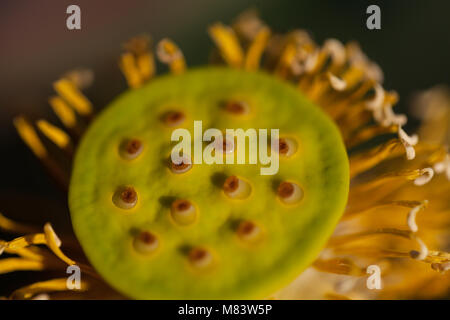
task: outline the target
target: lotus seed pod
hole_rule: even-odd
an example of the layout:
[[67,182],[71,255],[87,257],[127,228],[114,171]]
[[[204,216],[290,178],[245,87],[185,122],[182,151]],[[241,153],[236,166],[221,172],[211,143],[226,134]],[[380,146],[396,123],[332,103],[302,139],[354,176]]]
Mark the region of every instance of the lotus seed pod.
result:
[[[349,186],[349,163],[340,132],[324,112],[290,84],[262,72],[216,67],[206,67],[157,78],[118,97],[90,125],[77,150],[69,190],[69,203],[74,230],[90,262],[108,283],[126,296],[136,298],[198,299],[225,298],[265,298],[294,280],[315,258],[332,232],[346,205]],[[279,169],[275,174],[263,175],[260,169],[269,165],[258,162],[254,164],[205,164],[186,158],[178,163],[171,162],[171,154],[174,143],[170,137],[176,128],[185,128],[194,137],[194,121],[202,121],[203,129],[216,128],[224,133],[226,129],[255,128],[278,129],[281,137],[277,142],[278,150],[267,150],[280,154]],[[235,141],[224,139],[222,152],[224,157],[235,156],[238,150]],[[244,150],[249,153],[249,143]]]

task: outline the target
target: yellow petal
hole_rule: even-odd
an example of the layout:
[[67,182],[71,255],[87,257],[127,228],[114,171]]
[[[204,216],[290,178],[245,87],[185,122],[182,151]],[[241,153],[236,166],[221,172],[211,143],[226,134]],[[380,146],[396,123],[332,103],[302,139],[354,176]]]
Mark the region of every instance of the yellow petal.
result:
[[169,39],[163,39],[158,43],[157,50],[158,58],[164,63],[168,64],[172,73],[177,74],[183,73],[186,69],[186,65],[184,57],[181,51],[175,43]]
[[137,88],[141,86],[143,82],[143,80],[136,64],[136,60],[132,53],[125,53],[121,56],[120,60],[119,65],[122,72],[123,73],[130,88]]
[[88,115],[92,113],[92,106],[90,102],[79,90],[72,82],[66,79],[60,79],[53,84],[55,91],[64,99],[81,115]]
[[47,245],[54,254],[63,261],[67,263],[69,265],[74,265],[76,262],[67,257],[60,249],[59,247],[61,243],[59,239],[53,229],[50,223],[46,223],[44,227],[45,236],[46,242],[47,240]]
[[22,258],[6,258],[4,259],[0,259],[0,274],[3,274],[16,271],[22,271],[26,270],[31,271],[36,271],[43,270],[45,266],[43,262],[42,261],[30,260]]
[[64,131],[57,127],[51,124],[45,120],[39,120],[38,122],[37,120],[37,125],[40,131],[50,140],[56,144],[59,148],[64,149],[70,144],[70,138]]
[[[36,294],[52,292],[65,291],[69,291],[67,284],[67,278],[56,278],[58,279],[47,280],[49,281],[38,282],[14,291],[10,298],[13,299],[28,299],[32,298]],[[81,281],[81,291],[85,291],[88,287],[88,283]]]
[[267,44],[271,33],[268,27],[263,27],[258,33],[252,42],[247,52],[245,59],[244,68],[247,70],[257,70],[259,66],[261,56]]
[[211,37],[218,47],[223,58],[230,66],[238,68],[242,66],[244,58],[244,54],[237,38],[234,32],[231,28],[227,27],[220,23],[215,23],[217,24],[212,25],[208,30]]
[[32,151],[38,158],[43,158],[47,157],[47,151],[30,123],[23,117],[20,116],[14,119],[14,124],[20,136],[25,143]]
[[54,112],[64,125],[68,128],[74,128],[76,124],[76,117],[73,110],[71,109],[63,99],[57,96],[54,96],[49,99],[49,103],[52,108]]

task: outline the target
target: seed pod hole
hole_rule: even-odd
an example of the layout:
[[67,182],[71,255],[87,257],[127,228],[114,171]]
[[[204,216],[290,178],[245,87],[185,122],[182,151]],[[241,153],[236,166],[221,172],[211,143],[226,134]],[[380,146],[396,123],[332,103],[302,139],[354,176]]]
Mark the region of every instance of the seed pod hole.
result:
[[230,100],[232,101],[227,101],[224,106],[225,111],[230,114],[238,116],[247,114],[250,112],[250,108],[248,104],[246,102],[238,100]]
[[212,265],[213,260],[213,256],[207,249],[203,248],[194,248],[189,251],[188,255],[188,259],[191,265],[196,268],[200,269],[204,269]]
[[129,186],[122,186],[118,188],[117,189],[114,194],[112,199],[114,204],[119,208],[127,210],[132,208],[136,205],[138,197],[136,190],[133,187]]
[[173,202],[171,206],[171,215],[173,219],[177,224],[182,225],[188,225],[194,223],[196,219],[197,215],[197,211],[195,207],[190,201],[186,200],[178,199]]
[[277,194],[279,198],[283,203],[288,204],[293,204],[297,203],[303,199],[304,194],[302,188],[298,185],[296,183],[284,181],[285,182],[281,182],[277,190]]
[[260,239],[262,233],[261,229],[258,225],[251,221],[243,221],[241,222],[240,222],[237,228],[236,233],[240,240],[244,241],[245,242],[254,242]]
[[176,174],[180,174],[184,173],[188,171],[192,168],[192,163],[191,159],[185,158],[183,158],[179,163],[175,163],[171,160],[173,159],[169,159],[170,163],[170,168],[172,172]]
[[157,237],[153,233],[146,231],[142,231],[134,238],[133,245],[136,251],[142,254],[149,254],[155,252],[159,246],[159,241]]
[[185,121],[186,117],[184,113],[180,111],[168,111],[168,112],[164,114],[162,119],[165,125],[172,127],[178,126],[180,125]]
[[135,139],[128,139],[122,142],[119,148],[119,151],[120,155],[123,159],[130,160],[134,159],[140,155],[143,149],[143,144],[140,140],[133,138]]
[[235,146],[234,141],[231,139],[225,137],[222,139],[218,139],[216,143],[216,150],[217,150],[224,154],[230,154],[234,152]]
[[238,176],[229,176],[225,181],[223,186],[223,190],[225,194],[226,195],[230,198],[235,199],[244,199],[250,196],[251,191],[251,187],[249,183],[242,179],[237,177]]
[[280,155],[286,157],[290,157],[295,154],[298,148],[297,143],[294,139],[288,138],[280,138],[279,141],[279,149],[278,151]]

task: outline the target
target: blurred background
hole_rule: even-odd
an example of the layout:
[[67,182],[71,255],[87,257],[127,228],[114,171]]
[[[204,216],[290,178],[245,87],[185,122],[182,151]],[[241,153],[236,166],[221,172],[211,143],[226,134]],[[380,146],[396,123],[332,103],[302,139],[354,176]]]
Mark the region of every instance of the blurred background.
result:
[[[121,51],[121,44],[130,37],[142,33],[150,33],[155,42],[164,37],[170,37],[181,47],[189,65],[199,65],[207,62],[212,43],[206,32],[206,27],[217,20],[228,23],[241,12],[250,8],[256,9],[274,31],[284,32],[297,28],[306,28],[319,43],[331,36],[345,42],[356,39],[369,57],[380,65],[385,75],[384,87],[398,91],[401,99],[397,110],[404,112],[413,93],[441,83],[450,84],[450,0],[399,0],[393,1],[339,0],[256,0],[129,0],[125,1],[87,0],[0,0],[0,7],[0,173],[0,211],[15,219],[41,224],[51,219],[59,233],[70,230],[65,193],[56,188],[32,154],[23,144],[15,132],[12,122],[13,116],[23,113],[35,117],[45,117],[57,122],[46,101],[52,92],[51,83],[68,70],[78,67],[91,68],[95,73],[95,83],[86,92],[97,109],[101,109],[127,86],[118,68],[117,59]],[[382,30],[371,30],[366,29],[366,9],[372,3],[381,7]],[[82,30],[69,31],[66,27],[66,9],[71,3],[80,6]],[[6,287],[6,281],[0,277],[0,295]],[[26,275],[15,286],[27,283]]]

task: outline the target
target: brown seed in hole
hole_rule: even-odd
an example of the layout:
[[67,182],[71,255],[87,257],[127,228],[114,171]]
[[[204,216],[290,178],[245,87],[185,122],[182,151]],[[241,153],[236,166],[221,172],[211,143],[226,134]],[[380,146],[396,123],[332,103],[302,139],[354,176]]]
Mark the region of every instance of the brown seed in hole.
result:
[[156,236],[151,233],[147,231],[143,231],[139,234],[138,238],[141,242],[148,245],[151,244],[155,243],[157,240]]
[[120,195],[120,199],[124,202],[129,204],[134,203],[137,199],[137,194],[133,187],[125,187],[123,191],[122,191]]
[[132,139],[127,142],[125,149],[128,154],[134,154],[140,151],[141,147],[142,147],[142,143],[140,140],[136,139]]
[[134,242],[134,247],[137,252],[144,254],[148,254],[153,252],[157,249],[159,245],[159,241],[157,237],[152,233],[147,231],[142,231],[135,237]]
[[182,161],[178,164],[175,163],[170,160],[170,167],[173,173],[183,173],[189,170],[192,166],[193,165],[187,162],[189,161]]
[[171,205],[171,215],[173,219],[177,224],[182,225],[189,225],[195,222],[197,214],[197,211],[193,204],[189,200],[177,199]]
[[248,108],[248,106],[244,103],[246,102],[238,101],[230,101],[225,104],[225,110],[230,113],[233,114],[237,115],[241,115],[247,112]]
[[[224,138],[223,139],[217,140],[217,150],[224,154],[230,154],[234,152],[234,141],[230,139]],[[221,141],[221,145],[220,143]]]
[[212,261],[212,257],[211,253],[207,250],[203,248],[194,248],[189,251],[188,258],[191,264],[196,267],[201,268],[202,268],[206,267],[210,265]]
[[181,170],[186,168],[190,165],[189,164],[182,162],[178,164],[172,163],[172,168],[179,170]]
[[284,203],[289,205],[298,203],[299,202],[303,199],[304,195],[303,189],[297,184],[293,182],[289,182],[285,181],[285,182],[280,183],[277,192],[279,199]]
[[254,223],[250,221],[242,221],[239,225],[236,232],[237,232],[238,237],[242,240],[247,241],[253,241],[258,239],[261,232],[260,228]]
[[186,200],[177,200],[175,201],[174,201],[172,205],[173,205],[174,209],[180,211],[185,211],[189,209],[192,206],[190,202]]
[[289,146],[287,142],[284,138],[280,138],[282,139],[279,139],[279,153],[282,154],[287,154],[289,150]]
[[297,150],[297,143],[295,139],[289,138],[280,138],[278,142],[278,153],[283,156],[287,158],[288,158],[295,154]]
[[237,190],[239,186],[239,179],[235,176],[231,176],[227,178],[224,183],[223,188],[226,193],[230,193]]
[[184,121],[185,117],[185,116],[182,112],[178,111],[170,111],[165,114],[164,119],[165,124],[171,126],[175,126],[180,124]]
[[244,221],[239,225],[238,232],[241,234],[246,235],[251,233],[255,228],[256,227],[254,223],[248,221]]
[[119,149],[119,153],[122,158],[128,160],[132,160],[139,156],[139,155],[142,151],[143,147],[143,143],[138,139],[134,138],[132,139],[124,140],[120,145]]
[[224,139],[222,145],[222,153],[229,154],[233,152],[234,150],[234,146],[233,142],[228,140]]
[[238,199],[242,200],[247,198],[250,196],[252,189],[251,185],[246,181],[243,179],[239,178],[235,176],[229,176],[225,181],[223,185],[223,190],[225,195],[231,199]]
[[121,186],[116,189],[116,190],[112,198],[113,203],[119,208],[124,209],[129,209],[133,208],[136,204],[137,203],[138,195],[136,191],[133,187],[129,186]]
[[288,182],[282,182],[279,186],[277,192],[278,196],[281,198],[287,198],[293,195],[294,191],[294,187],[292,183]]

